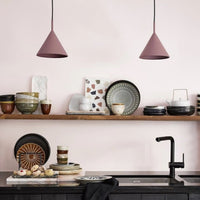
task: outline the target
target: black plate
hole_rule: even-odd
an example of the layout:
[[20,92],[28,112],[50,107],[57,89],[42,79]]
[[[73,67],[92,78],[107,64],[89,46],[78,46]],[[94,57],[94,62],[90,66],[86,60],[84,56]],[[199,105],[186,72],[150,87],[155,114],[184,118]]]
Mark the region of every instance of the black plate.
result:
[[34,143],[42,147],[45,153],[45,163],[46,163],[50,155],[50,147],[48,141],[42,136],[38,134],[33,133],[27,134],[21,137],[16,143],[14,149],[14,155],[16,159],[17,152],[21,146],[27,143]]
[[145,112],[156,113],[165,113],[166,111],[166,109],[161,109],[163,110],[159,109],[145,109],[145,107],[143,111]]

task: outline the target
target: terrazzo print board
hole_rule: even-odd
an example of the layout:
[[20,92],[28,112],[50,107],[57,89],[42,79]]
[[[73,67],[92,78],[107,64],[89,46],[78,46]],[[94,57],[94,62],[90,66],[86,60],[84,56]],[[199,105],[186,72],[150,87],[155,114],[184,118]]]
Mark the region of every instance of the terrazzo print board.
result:
[[89,99],[90,99],[92,109],[90,110],[95,111],[106,111],[107,109],[105,101],[105,94],[107,89],[110,84],[110,81],[104,79],[94,78],[85,78],[85,97]]

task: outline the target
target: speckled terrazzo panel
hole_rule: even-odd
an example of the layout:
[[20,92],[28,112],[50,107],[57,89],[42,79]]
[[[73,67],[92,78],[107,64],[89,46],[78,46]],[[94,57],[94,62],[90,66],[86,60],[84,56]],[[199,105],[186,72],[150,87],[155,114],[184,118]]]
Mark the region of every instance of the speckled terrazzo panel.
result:
[[94,78],[86,78],[85,81],[85,96],[89,99],[90,99],[92,110],[93,111],[105,111],[106,109],[105,96],[106,90],[110,84],[110,81],[102,79]]

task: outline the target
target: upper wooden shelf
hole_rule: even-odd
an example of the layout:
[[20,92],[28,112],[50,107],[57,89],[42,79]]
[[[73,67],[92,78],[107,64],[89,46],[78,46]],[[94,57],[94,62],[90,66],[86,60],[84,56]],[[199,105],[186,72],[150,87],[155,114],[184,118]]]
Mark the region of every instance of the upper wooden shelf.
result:
[[35,120],[140,120],[163,121],[200,121],[200,116],[167,116],[169,115],[163,116],[142,116],[144,115],[138,116],[131,115],[127,116],[121,116],[111,115],[107,116],[103,115],[37,115],[31,114],[33,115],[12,114],[0,114],[0,119],[15,119],[28,120],[26,119]]

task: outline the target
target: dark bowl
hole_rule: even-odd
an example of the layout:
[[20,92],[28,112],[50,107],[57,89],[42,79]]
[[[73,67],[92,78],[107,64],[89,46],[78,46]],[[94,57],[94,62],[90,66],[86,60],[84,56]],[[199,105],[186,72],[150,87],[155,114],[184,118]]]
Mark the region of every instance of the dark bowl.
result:
[[14,101],[9,101],[11,102],[2,102],[0,103],[2,112],[5,114],[10,114],[14,111],[15,105]]
[[23,114],[31,114],[37,110],[38,104],[39,103],[16,103],[16,106],[17,110]]
[[0,95],[0,102],[3,101],[14,101],[15,99],[15,95],[11,94],[7,94],[9,95]]
[[195,106],[180,106],[182,107],[176,106],[167,106],[167,113],[170,115],[178,115],[176,116],[185,115],[190,115],[194,114],[195,110]]

